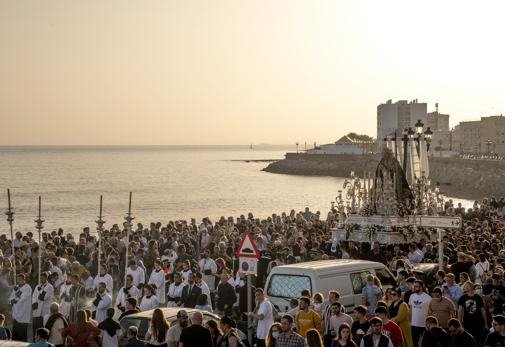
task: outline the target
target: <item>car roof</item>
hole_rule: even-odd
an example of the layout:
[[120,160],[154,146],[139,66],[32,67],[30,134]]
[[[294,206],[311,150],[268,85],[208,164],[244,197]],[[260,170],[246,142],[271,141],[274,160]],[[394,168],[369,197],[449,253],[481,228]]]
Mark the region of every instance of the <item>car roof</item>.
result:
[[[202,311],[192,308],[187,308],[173,307],[169,308],[165,307],[161,307],[158,309],[161,309],[163,313],[164,317],[175,317],[180,310],[184,310],[189,314],[190,314],[197,311],[202,312],[200,313],[205,314],[207,313],[213,315],[210,313]],[[151,319],[153,315],[154,309],[150,310],[144,311],[138,313],[130,314],[126,316],[121,319],[143,318],[147,318]]]
[[334,269],[338,271],[340,269],[350,270],[374,267],[383,267],[385,266],[381,263],[370,261],[363,260],[345,259],[337,259],[333,260],[327,260],[313,261],[294,264],[278,266],[274,267],[271,272],[274,273],[281,273],[287,270],[306,270],[321,271],[333,270]]
[[4,340],[0,340],[0,347],[25,347],[29,345],[29,343],[27,342],[18,341]]

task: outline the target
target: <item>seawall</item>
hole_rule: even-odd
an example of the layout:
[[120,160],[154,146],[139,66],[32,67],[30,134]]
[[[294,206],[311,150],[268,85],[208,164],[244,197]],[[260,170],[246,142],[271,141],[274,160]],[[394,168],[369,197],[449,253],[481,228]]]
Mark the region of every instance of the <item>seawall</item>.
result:
[[[431,157],[430,162],[430,178],[433,184],[439,182],[442,193],[448,196],[465,199],[477,200],[487,197],[495,197],[500,198],[505,196],[505,161],[477,160],[454,158],[447,158]],[[300,153],[287,153],[285,159],[271,163],[263,170],[273,173],[299,175],[318,176],[349,177],[351,170],[362,176],[364,171],[374,172],[380,159],[380,155],[329,155],[323,154],[319,155]]]

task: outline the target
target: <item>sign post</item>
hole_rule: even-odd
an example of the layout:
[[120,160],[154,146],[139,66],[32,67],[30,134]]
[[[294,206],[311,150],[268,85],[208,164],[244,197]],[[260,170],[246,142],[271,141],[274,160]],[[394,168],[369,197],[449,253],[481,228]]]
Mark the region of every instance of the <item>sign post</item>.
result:
[[[245,273],[247,276],[247,309],[249,314],[252,310],[252,284],[251,275],[257,275],[257,262],[260,255],[258,250],[255,244],[249,231],[246,231],[241,241],[235,256],[239,257],[239,272]],[[252,318],[248,313],[248,339],[250,345],[252,346],[252,331],[249,327],[250,327],[252,323]]]

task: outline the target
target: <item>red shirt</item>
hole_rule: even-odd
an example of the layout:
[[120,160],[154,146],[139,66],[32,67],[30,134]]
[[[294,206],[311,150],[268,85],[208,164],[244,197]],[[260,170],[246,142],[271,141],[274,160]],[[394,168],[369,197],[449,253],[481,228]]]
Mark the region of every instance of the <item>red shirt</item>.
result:
[[382,333],[390,338],[393,344],[393,346],[397,346],[399,342],[403,341],[403,338],[401,330],[397,323],[394,322],[390,320],[388,323],[383,325],[383,329]]
[[100,329],[88,322],[86,322],[86,330],[81,332],[79,326],[77,322],[72,322],[66,328],[62,330],[62,337],[65,338],[68,336],[74,340],[74,345],[72,346],[79,347],[86,347],[89,338],[95,337],[100,335],[101,331]]

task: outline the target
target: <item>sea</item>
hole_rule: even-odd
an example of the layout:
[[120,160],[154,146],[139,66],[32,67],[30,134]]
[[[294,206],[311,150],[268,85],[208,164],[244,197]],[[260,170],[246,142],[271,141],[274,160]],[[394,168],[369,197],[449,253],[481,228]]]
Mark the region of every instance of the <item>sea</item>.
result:
[[[252,148],[248,146],[52,146],[0,147],[0,209],[6,210],[8,206],[7,189],[11,190],[11,204],[15,211],[13,226],[14,232],[35,231],[39,195],[42,201],[41,208],[44,231],[49,232],[60,228],[77,236],[85,225],[96,231],[96,220],[99,213],[100,194],[103,196],[103,216],[106,228],[123,222],[129,207],[129,192],[133,192],[131,210],[135,223],[161,222],[165,224],[172,220],[196,218],[197,222],[208,216],[214,221],[221,217],[238,216],[252,212],[255,217],[262,218],[292,210],[303,211],[307,206],[312,211],[320,211],[325,218],[343,183],[345,178],[302,176],[275,174],[262,171],[270,161],[284,158],[285,153],[297,151],[295,146],[279,146],[259,145]],[[0,220],[0,234],[10,234],[10,229],[4,214]],[[467,206],[471,202],[463,201]]]
[[[103,214],[106,228],[123,222],[129,206],[129,192],[132,192],[132,214],[135,218],[134,223],[148,224],[159,221],[164,224],[172,220],[196,218],[199,222],[204,216],[216,221],[220,216],[234,217],[251,212],[258,218],[265,218],[275,213],[304,210],[307,206],[313,211],[320,211],[325,217],[343,184],[344,178],[326,177],[314,177],[274,174],[262,171],[268,164],[268,160],[282,159],[287,151],[296,151],[295,146],[245,146],[84,146],[0,147],[0,209],[6,210],[8,206],[7,189],[11,191],[11,204],[15,211],[13,229],[24,233],[31,230],[35,233],[36,220],[38,213],[38,197],[41,196],[41,213],[44,220],[43,231],[48,232],[61,228],[66,232],[78,235],[86,225],[95,230],[99,207],[100,194],[103,196]],[[11,234],[5,215],[0,218],[0,234]]]

